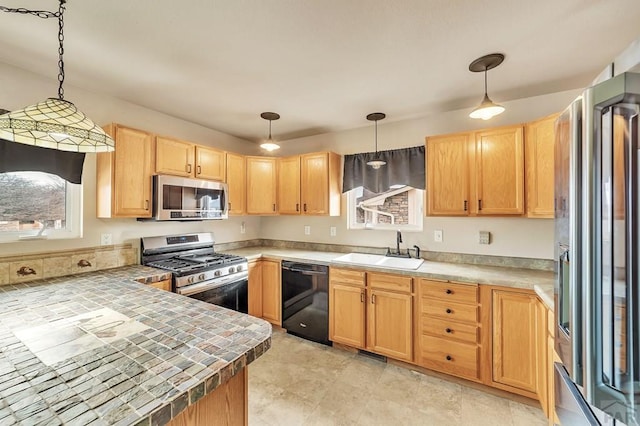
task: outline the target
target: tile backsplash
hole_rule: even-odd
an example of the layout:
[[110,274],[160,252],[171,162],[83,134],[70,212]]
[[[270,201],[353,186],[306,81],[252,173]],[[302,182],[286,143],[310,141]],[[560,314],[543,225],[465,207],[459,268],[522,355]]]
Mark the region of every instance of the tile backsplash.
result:
[[0,257],[0,285],[20,283],[46,278],[50,278],[131,265],[139,263],[138,249],[129,244],[103,246],[64,251],[48,252],[26,255]]

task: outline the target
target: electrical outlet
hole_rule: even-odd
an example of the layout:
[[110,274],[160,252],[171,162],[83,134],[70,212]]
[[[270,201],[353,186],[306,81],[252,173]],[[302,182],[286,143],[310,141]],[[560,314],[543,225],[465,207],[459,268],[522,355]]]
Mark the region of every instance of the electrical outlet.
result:
[[240,232],[241,234],[245,234],[246,233],[246,229],[245,222],[242,222],[240,226]]
[[480,231],[479,234],[479,244],[490,244],[491,240],[491,233],[488,231]]
[[309,225],[305,225],[304,228],[304,234],[306,235],[310,235],[311,233],[311,229]]
[[441,230],[435,230],[434,233],[434,241],[437,242],[443,242],[443,231]]
[[331,226],[330,229],[330,236],[335,237],[337,235],[337,231],[335,226]]
[[101,245],[112,245],[113,243],[112,238],[112,234],[108,233],[105,233],[101,234]]

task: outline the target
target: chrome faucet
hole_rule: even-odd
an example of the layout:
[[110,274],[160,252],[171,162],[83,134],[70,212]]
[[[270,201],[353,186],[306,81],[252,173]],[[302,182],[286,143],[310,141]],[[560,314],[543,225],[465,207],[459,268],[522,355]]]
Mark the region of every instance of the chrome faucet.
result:
[[403,242],[402,237],[401,231],[399,229],[397,232],[397,253],[399,256],[400,252],[400,243],[402,243]]

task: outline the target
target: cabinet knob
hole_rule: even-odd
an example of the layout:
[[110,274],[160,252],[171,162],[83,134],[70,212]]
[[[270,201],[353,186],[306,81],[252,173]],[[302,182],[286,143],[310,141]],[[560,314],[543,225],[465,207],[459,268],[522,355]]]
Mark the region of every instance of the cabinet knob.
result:
[[451,361],[452,359],[453,358],[449,355],[447,355],[446,358],[447,361]]
[[273,210],[275,213],[276,209],[276,205],[274,202],[273,206]]
[[445,329],[446,333],[452,333],[453,330],[449,328],[447,328]]
[[468,209],[468,201],[466,200],[464,200],[464,211],[467,211]]
[[200,175],[202,173],[201,168],[201,167],[199,164],[197,167],[197,174]]
[[305,203],[304,202],[303,207],[304,212],[307,212],[307,204]]
[[371,299],[371,303],[374,304],[375,304],[375,294],[372,294]]
[[192,169],[192,165],[191,164],[187,164],[187,172],[190,173],[191,173]]
[[296,203],[296,212],[300,211],[299,210],[299,203]]
[[447,314],[451,314],[452,312],[453,311],[449,308],[447,308],[446,311]]
[[148,210],[149,210],[149,200],[145,200],[145,208],[143,209]]
[[450,289],[447,289],[446,292],[446,294],[451,294],[454,292]]
[[478,201],[478,209],[479,211],[482,210],[482,201],[480,198]]
[[361,295],[360,301],[361,299],[361,303],[364,303],[365,299],[365,293],[363,292],[362,291],[360,295]]

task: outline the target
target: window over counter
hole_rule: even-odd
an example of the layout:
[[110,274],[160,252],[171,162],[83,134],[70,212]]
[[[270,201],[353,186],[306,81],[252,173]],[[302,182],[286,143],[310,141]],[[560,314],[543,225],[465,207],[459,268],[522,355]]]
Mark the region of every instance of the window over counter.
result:
[[424,191],[405,185],[399,185],[391,188],[387,191],[379,193],[372,192],[363,187],[357,187],[347,192],[347,211],[348,229],[367,229],[390,230],[423,231],[423,203]]
[[41,236],[45,238],[78,238],[82,236],[82,185],[70,183],[56,175],[43,172],[8,172],[0,174],[0,242],[13,242],[31,237]]

